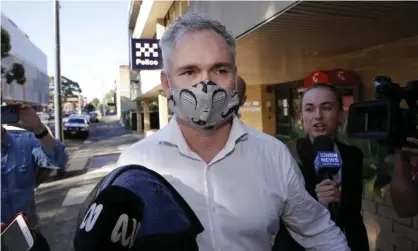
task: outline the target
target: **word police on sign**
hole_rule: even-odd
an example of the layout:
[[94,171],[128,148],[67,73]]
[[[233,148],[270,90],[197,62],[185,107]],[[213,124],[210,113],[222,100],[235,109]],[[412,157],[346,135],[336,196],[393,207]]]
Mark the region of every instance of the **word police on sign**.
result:
[[162,54],[161,50],[159,46],[159,39],[136,39],[132,38],[131,41],[131,70],[153,70],[162,69]]
[[335,152],[318,152],[318,154],[315,160],[315,164],[316,166],[319,165],[323,167],[329,167],[340,166],[341,164],[341,160],[339,155]]

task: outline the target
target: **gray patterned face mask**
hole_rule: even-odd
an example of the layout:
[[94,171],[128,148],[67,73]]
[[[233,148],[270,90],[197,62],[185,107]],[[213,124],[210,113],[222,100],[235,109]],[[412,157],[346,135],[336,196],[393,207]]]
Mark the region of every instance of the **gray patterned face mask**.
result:
[[190,88],[182,89],[174,89],[170,88],[170,92],[171,96],[169,102],[169,107],[174,114],[190,125],[197,128],[209,130],[227,122],[233,115],[239,107],[239,99],[237,90],[231,90],[225,89],[210,80],[204,80],[194,85]]

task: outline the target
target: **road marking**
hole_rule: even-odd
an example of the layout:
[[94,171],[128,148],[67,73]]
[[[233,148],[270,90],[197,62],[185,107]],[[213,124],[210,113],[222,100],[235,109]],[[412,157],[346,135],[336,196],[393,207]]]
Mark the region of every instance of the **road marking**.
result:
[[62,207],[70,206],[75,205],[82,204],[85,200],[89,193],[92,191],[96,184],[90,184],[75,188],[72,188],[68,191],[66,196],[62,204]]
[[91,178],[87,176],[90,174],[94,174],[105,173],[105,175],[110,172],[117,168],[116,163],[111,163],[113,164],[106,165],[98,168],[94,168],[93,170],[87,172],[85,179],[85,180],[89,180]]

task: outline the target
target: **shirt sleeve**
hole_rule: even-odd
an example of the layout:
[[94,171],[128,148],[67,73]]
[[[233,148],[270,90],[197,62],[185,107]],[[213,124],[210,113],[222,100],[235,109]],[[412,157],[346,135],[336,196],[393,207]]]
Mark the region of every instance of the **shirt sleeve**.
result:
[[30,134],[30,143],[32,147],[32,153],[34,157],[35,162],[38,168],[39,167],[53,169],[60,169],[65,168],[68,160],[68,155],[63,144],[58,140],[57,140],[54,148],[50,150],[47,150],[42,147],[39,140],[32,134]]
[[285,149],[281,157],[282,162],[285,166],[287,172],[285,181],[286,185],[286,200],[283,212],[281,218],[289,231],[294,240],[308,250],[315,251],[350,251],[345,237],[341,231],[331,219],[327,209],[309,195],[305,188],[305,183],[302,174],[295,161],[287,149]]

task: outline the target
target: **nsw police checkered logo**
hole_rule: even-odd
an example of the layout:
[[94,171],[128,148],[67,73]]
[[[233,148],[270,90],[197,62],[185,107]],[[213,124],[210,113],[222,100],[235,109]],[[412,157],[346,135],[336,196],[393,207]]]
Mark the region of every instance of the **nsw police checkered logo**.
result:
[[132,62],[131,60],[133,70],[156,69],[162,69],[162,62],[161,51],[159,47],[159,40],[155,39],[132,39]]
[[135,45],[137,50],[136,53],[136,57],[142,57],[142,56],[150,58],[149,57],[157,58],[159,55],[159,50],[158,52],[159,44],[157,43],[151,43],[153,44],[147,43],[136,43]]

